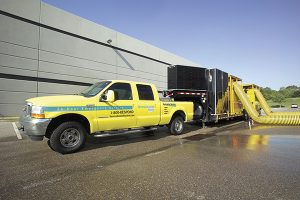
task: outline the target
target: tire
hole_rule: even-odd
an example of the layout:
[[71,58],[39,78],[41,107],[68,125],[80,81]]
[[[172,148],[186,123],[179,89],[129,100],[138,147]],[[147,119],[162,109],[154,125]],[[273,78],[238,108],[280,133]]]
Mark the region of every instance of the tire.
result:
[[174,135],[179,135],[183,133],[184,129],[184,121],[182,117],[181,116],[177,116],[173,118],[172,119],[168,127],[171,134]]
[[201,120],[203,118],[204,112],[203,106],[201,104],[195,103],[194,106],[194,120]]
[[51,145],[50,142],[50,140],[47,140],[47,143],[49,147],[50,148],[54,151],[55,151]]
[[85,128],[78,122],[72,121],[68,121],[70,122],[65,122],[59,125],[53,132],[50,137],[50,145],[54,151],[56,151],[63,154],[73,153],[81,149],[84,145],[86,140],[86,136],[87,134]]

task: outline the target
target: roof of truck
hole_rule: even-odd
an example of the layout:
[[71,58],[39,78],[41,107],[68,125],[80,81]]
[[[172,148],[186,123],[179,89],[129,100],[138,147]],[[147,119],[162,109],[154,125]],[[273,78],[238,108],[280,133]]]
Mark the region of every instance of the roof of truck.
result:
[[124,80],[109,80],[107,81],[118,82],[132,83],[141,84],[149,85],[153,85],[155,84],[143,82],[134,81]]

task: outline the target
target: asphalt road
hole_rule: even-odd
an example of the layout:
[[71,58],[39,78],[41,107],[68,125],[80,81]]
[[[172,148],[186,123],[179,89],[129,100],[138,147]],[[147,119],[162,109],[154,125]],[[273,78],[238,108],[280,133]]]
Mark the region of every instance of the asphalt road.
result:
[[0,199],[157,199],[270,199],[275,200],[300,199],[300,127],[283,127],[257,126],[250,129],[243,123],[220,129],[216,127],[198,130],[197,126],[191,125],[185,135],[179,136],[169,136],[164,128],[154,136],[146,136],[140,134],[104,139],[91,139],[83,150],[74,154],[62,155],[52,151],[48,146],[46,140],[39,142],[32,142],[26,136],[21,135],[22,139],[18,139],[11,122],[0,122]]

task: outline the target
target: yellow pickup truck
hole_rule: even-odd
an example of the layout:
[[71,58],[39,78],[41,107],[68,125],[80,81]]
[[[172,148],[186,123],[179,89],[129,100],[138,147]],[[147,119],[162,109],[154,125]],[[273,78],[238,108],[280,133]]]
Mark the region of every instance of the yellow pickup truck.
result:
[[182,134],[184,127],[184,121],[189,121],[193,119],[194,111],[194,106],[192,102],[187,102],[161,101],[155,86],[151,84],[128,81],[111,80],[96,83],[80,93],[76,95],[48,96],[28,99],[23,114],[20,118],[20,129],[33,140],[43,140],[44,137],[48,138],[50,147],[54,150],[61,153],[71,153],[77,151],[84,146],[87,135],[104,136],[111,134],[117,135],[121,131],[143,130],[148,131],[157,126],[167,125],[171,134]]

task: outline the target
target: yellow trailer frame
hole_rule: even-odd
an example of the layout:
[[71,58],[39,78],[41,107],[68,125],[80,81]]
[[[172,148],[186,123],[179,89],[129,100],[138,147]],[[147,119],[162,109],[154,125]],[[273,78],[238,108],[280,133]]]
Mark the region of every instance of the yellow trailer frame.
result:
[[258,112],[261,108],[261,106],[259,102],[255,93],[256,90],[260,90],[260,87],[254,84],[244,84],[242,85],[244,90],[248,97],[254,109],[256,109]]
[[229,89],[229,96],[228,100],[229,110],[228,117],[241,116],[243,115],[243,107],[241,102],[237,96],[236,95],[234,91],[234,86],[233,88],[234,83],[241,82],[243,80],[235,76],[231,75],[229,77],[228,91]]

